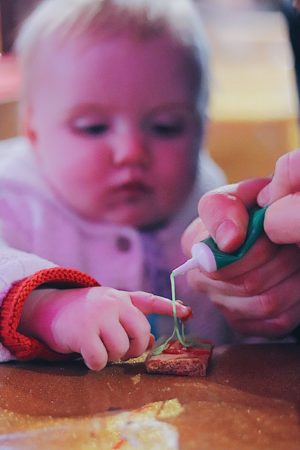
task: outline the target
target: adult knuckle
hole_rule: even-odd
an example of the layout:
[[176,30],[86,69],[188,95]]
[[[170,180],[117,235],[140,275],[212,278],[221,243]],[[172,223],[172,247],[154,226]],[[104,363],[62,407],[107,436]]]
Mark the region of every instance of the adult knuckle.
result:
[[256,295],[258,292],[258,282],[257,275],[249,273],[248,272],[247,276],[243,277],[241,281],[242,289],[242,295],[247,297]]
[[276,312],[277,302],[277,300],[274,293],[266,292],[264,292],[264,293],[257,296],[257,304],[258,310],[260,313],[260,318],[262,319],[269,318],[274,316]]

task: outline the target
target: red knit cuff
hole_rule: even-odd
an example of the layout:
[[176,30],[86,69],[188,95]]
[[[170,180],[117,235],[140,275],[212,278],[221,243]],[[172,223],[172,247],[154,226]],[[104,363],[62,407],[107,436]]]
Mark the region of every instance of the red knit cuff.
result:
[[73,269],[57,268],[51,268],[39,271],[33,275],[14,283],[4,299],[0,311],[0,341],[18,360],[28,360],[38,358],[50,361],[55,361],[70,358],[70,355],[61,354],[54,351],[37,339],[20,334],[17,330],[21,317],[24,302],[30,293],[35,289],[44,285],[50,288],[76,288],[100,286],[96,280],[82,272]]

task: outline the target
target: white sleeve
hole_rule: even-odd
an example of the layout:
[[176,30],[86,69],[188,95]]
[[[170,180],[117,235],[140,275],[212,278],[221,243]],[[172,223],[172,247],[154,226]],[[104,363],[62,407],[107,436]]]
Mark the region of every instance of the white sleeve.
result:
[[[31,228],[34,215],[30,203],[22,189],[16,190],[10,188],[15,185],[6,182],[1,179],[0,194],[0,308],[4,299],[14,282],[18,281],[32,275],[40,270],[57,266],[49,261],[39,257],[31,253],[33,236]],[[17,138],[0,142],[1,164],[6,156],[10,154],[15,148],[25,145],[24,138]],[[5,347],[0,342],[0,362],[15,359]],[[3,164],[0,169],[5,172]]]
[[35,273],[40,270],[55,267],[56,265],[35,255],[10,248],[2,241],[0,244],[0,304],[14,282],[18,281]]
[[[29,276],[42,269],[45,269],[51,267],[55,267],[55,265],[34,255],[16,250],[8,247],[3,241],[0,241],[0,307],[3,300],[14,282]],[[0,342],[0,362],[3,362],[15,359],[15,358]]]
[[[2,221],[0,218],[0,308],[4,299],[11,288],[13,283],[31,275],[42,269],[49,268],[56,265],[29,252],[31,243],[31,237],[26,228],[26,220],[24,220],[24,209],[18,216],[15,210],[21,210],[21,205],[8,195],[0,195],[0,214]],[[16,358],[0,343],[0,362],[8,361]],[[14,247],[19,246],[27,251],[22,251]]]

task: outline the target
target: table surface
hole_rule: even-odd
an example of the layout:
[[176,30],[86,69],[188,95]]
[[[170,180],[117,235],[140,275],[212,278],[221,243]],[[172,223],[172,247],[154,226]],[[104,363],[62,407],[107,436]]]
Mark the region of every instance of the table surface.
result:
[[[54,448],[89,449],[178,449],[227,449],[286,450],[299,449],[300,431],[300,344],[250,344],[215,348],[207,378],[172,377],[145,374],[144,364],[138,361],[110,366],[100,372],[91,372],[79,361],[61,364],[9,363],[0,366],[0,448],[11,449],[50,449]],[[174,437],[178,436],[179,446],[171,442]]]

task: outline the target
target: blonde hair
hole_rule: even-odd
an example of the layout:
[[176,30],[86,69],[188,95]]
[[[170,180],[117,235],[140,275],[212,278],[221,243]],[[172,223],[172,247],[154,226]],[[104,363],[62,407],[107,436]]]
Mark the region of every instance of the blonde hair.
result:
[[168,33],[185,48],[189,51],[197,71],[198,83],[198,109],[201,115],[205,114],[208,100],[208,55],[206,42],[201,22],[197,8],[192,0],[43,0],[40,4],[23,23],[16,40],[15,46],[23,72],[23,80],[24,86],[23,95],[26,99],[28,87],[30,80],[30,72],[34,66],[34,61],[43,42],[54,37],[66,42],[74,37],[95,31],[102,31],[111,33],[129,30],[134,32],[141,39],[161,33]]

